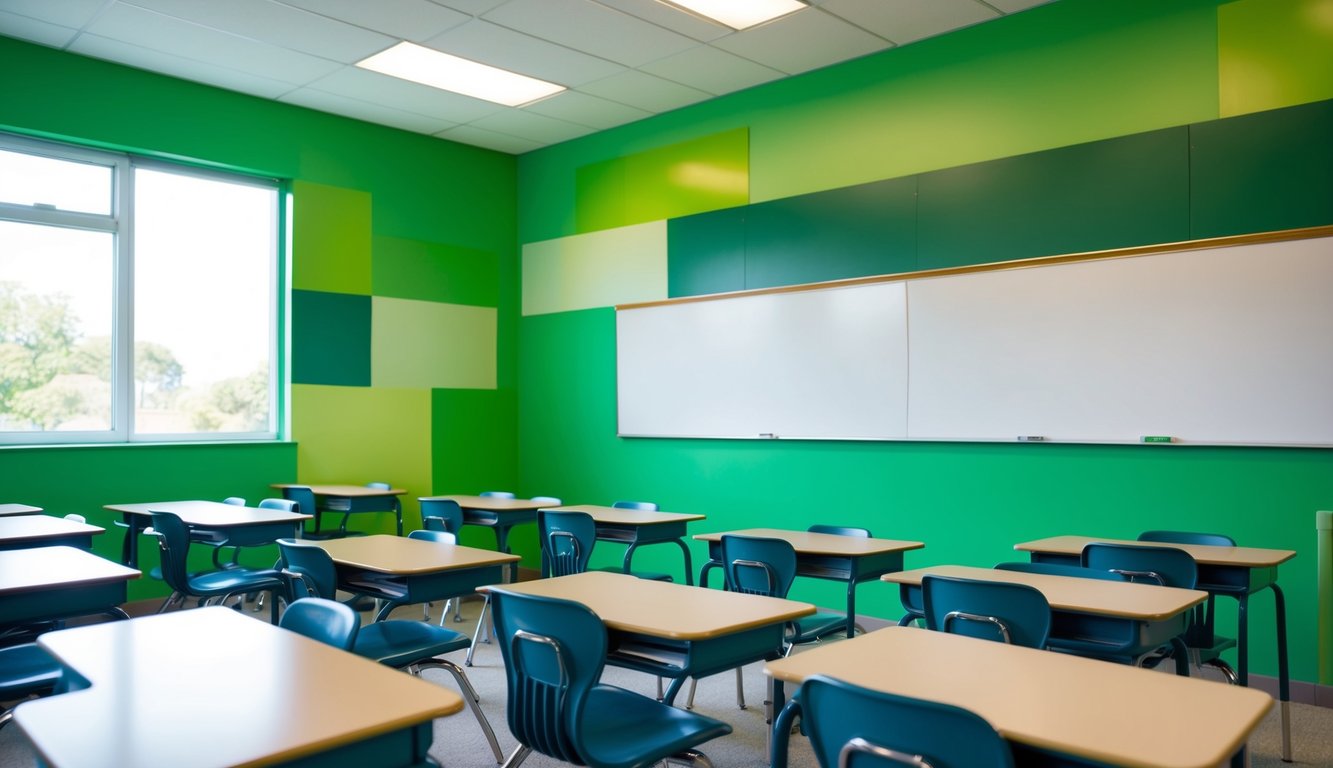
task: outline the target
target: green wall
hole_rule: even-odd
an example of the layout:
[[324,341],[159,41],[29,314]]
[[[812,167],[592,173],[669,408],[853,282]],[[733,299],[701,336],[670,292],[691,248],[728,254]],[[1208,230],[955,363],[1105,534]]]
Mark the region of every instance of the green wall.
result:
[[[863,272],[957,263],[959,250],[983,249],[980,260],[1022,257],[1014,248],[1061,252],[1212,234],[1333,222],[1333,176],[1326,104],[1312,106],[1293,121],[1256,113],[1333,97],[1333,32],[1313,22],[1329,0],[1184,0],[1180,2],[1064,0],[1013,16],[520,156],[518,233],[525,262],[565,244],[570,265],[591,220],[619,226],[604,215],[605,197],[581,195],[585,172],[707,137],[748,130],[749,204],[688,215],[662,204],[656,214],[667,223],[668,277],[658,286],[659,298]],[[804,442],[619,439],[615,418],[615,295],[602,304],[529,313],[520,320],[518,405],[520,490],[591,504],[629,498],[656,500],[664,509],[707,514],[700,531],[756,526],[801,527],[815,521],[869,526],[878,536],[922,540],[928,547],[907,557],[909,566],[949,562],[988,565],[1015,557],[1013,543],[1064,532],[1131,537],[1148,527],[1224,531],[1247,545],[1296,549],[1298,558],[1283,567],[1294,678],[1315,680],[1315,573],[1313,511],[1333,505],[1333,450],[1021,444]],[[1275,674],[1271,595],[1252,601],[1253,671]],[[892,619],[902,614],[894,590],[867,584],[858,593],[867,614]],[[1079,205],[1080,179],[1091,170],[1109,181],[1103,192],[1114,206]],[[800,581],[794,594],[831,607],[842,603],[837,585]],[[644,568],[679,570],[678,555],[666,548],[639,554]],[[1238,134],[1266,160],[1228,164]],[[1254,66],[1270,81],[1300,81],[1256,93]],[[620,551],[610,546],[594,557],[615,563]],[[873,220],[848,233],[859,209]],[[1289,138],[1297,144],[1305,154],[1283,158]],[[1271,194],[1299,205],[1272,205]]]

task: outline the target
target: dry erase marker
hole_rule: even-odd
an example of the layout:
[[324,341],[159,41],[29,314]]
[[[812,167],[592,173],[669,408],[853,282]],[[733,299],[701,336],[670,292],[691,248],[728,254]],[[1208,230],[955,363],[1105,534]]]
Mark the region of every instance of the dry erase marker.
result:
[[1175,439],[1171,436],[1159,435],[1146,435],[1141,437],[1141,443],[1173,443]]
[[1021,435],[1017,437],[1017,441],[1022,442],[1042,442],[1046,440],[1045,436],[1035,435]]
[[778,436],[774,433],[760,433],[758,438],[765,439],[777,439]]

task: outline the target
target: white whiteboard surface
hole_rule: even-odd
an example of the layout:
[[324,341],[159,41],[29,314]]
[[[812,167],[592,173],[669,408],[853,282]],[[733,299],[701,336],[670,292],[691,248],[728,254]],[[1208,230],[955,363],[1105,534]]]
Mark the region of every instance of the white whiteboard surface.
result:
[[1059,441],[1136,442],[1148,435],[1172,436],[1185,443],[1333,444],[1333,238],[1324,237],[923,279],[909,282],[910,346],[909,437],[924,439],[1014,439],[1023,434]]
[[901,439],[906,436],[907,363],[905,289],[900,281],[860,286],[767,294],[636,308],[617,312],[618,432],[623,436],[683,437]]

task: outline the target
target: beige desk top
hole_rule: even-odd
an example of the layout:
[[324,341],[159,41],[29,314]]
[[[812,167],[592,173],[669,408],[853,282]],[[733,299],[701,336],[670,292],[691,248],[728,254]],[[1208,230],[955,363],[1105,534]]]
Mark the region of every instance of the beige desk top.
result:
[[926,574],[1025,584],[1040,590],[1054,609],[1113,616],[1145,621],[1156,621],[1170,618],[1207,599],[1208,592],[1164,587],[1151,584],[1140,584],[999,570],[968,566],[940,565],[885,574],[880,579],[893,583],[919,585]]
[[188,500],[104,505],[105,510],[147,516],[155,512],[168,512],[178,515],[186,525],[208,528],[217,528],[268,523],[296,522],[312,518],[309,514],[294,513],[275,509],[264,509],[234,505],[211,501]]
[[636,510],[594,505],[571,505],[550,508],[546,511],[565,511],[582,512],[590,515],[596,523],[615,525],[640,526],[695,521],[705,519],[705,515],[697,514]]
[[411,575],[519,562],[519,556],[453,544],[448,544],[388,535],[369,536],[304,542],[324,548],[336,563],[378,572],[399,575]]
[[371,497],[398,496],[408,493],[405,489],[394,488],[383,489],[357,485],[329,484],[274,483],[269,486],[278,489],[290,487],[308,487],[315,495],[350,497]]
[[792,684],[815,674],[824,674],[874,689],[961,706],[980,715],[1009,740],[1106,763],[1143,768],[1200,768],[1220,765],[1239,749],[1273,703],[1269,695],[1258,690],[1172,675],[1063,654],[913,628],[891,627],[838,643],[822,645],[766,665],[765,673]]
[[524,512],[547,508],[547,503],[528,499],[514,499],[499,497],[460,495],[440,495],[434,496],[420,497],[419,501],[442,500],[451,500],[457,502],[463,509],[472,509],[496,512]]
[[11,594],[50,588],[129,580],[141,577],[140,571],[113,562],[81,549],[65,546],[53,546],[40,548],[0,551],[0,594]]
[[0,518],[0,541],[13,541],[36,540],[81,534],[96,535],[106,532],[104,528],[48,515],[34,514],[32,515],[13,515]]
[[0,503],[0,516],[21,515],[40,514],[43,510],[42,508],[18,503]]
[[924,548],[923,542],[858,537],[767,528],[747,529],[694,535],[692,539],[704,541],[719,541],[723,535],[740,535],[783,539],[791,543],[799,554],[855,557],[897,551],[906,551]]
[[1014,550],[1080,555],[1084,546],[1089,543],[1110,543],[1143,546],[1165,546],[1186,551],[1199,563],[1213,565],[1226,565],[1244,567],[1267,567],[1274,566],[1296,557],[1296,551],[1240,547],[1178,544],[1069,535],[1052,537],[1016,544]]
[[609,628],[657,637],[685,640],[704,640],[760,626],[795,619],[815,612],[814,605],[789,600],[742,594],[645,579],[623,574],[603,572],[587,572],[568,576],[486,587],[482,589],[541,595],[577,601],[592,609]]
[[464,702],[454,691],[218,606],[47,633],[38,642],[92,683],[87,689],[25,703],[16,708],[16,721],[50,765],[83,768],[153,768],[255,766],[290,760],[460,711]]

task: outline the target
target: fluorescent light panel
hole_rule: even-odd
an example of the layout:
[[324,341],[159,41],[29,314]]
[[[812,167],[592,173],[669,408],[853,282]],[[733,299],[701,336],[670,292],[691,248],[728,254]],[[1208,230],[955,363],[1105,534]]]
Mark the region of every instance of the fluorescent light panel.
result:
[[744,29],[789,14],[807,7],[807,3],[796,0],[660,0],[666,3],[708,18],[738,30]]
[[408,42],[401,42],[388,49],[358,62],[356,66],[402,79],[512,107],[524,105],[564,90],[562,86],[472,61]]

